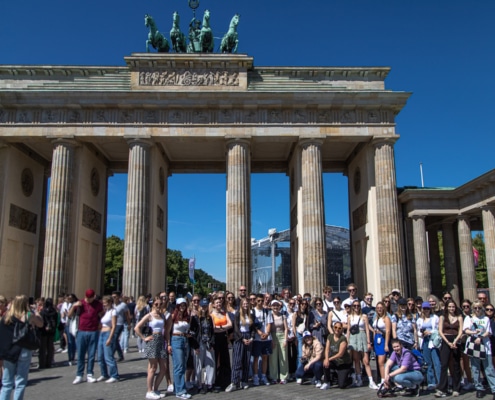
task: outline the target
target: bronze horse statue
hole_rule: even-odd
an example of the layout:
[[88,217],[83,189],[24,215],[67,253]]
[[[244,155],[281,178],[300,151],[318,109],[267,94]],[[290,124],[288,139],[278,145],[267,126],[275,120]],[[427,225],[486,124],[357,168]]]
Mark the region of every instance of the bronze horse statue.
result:
[[240,16],[239,14],[235,14],[230,23],[228,32],[223,36],[220,47],[220,53],[237,53],[238,41],[237,26],[239,22]]
[[181,32],[179,24],[180,22],[180,16],[176,10],[173,14],[173,26],[170,32],[170,37],[172,44],[173,50],[177,53],[182,53],[186,52],[186,39],[184,33]]
[[203,52],[209,53],[213,52],[214,47],[214,43],[213,34],[209,22],[210,18],[210,14],[209,10],[205,10],[202,25],[199,41],[200,41],[200,51]]
[[145,26],[151,30],[148,35],[148,39],[146,42],[146,51],[150,53],[150,45],[159,52],[168,52],[170,47],[170,46],[167,40],[163,35],[163,34],[159,32],[153,19],[150,15],[146,14],[145,17]]

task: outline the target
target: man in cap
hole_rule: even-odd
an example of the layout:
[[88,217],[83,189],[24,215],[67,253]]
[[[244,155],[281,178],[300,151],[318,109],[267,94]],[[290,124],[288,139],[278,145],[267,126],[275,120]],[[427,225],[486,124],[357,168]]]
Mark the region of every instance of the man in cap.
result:
[[68,313],[69,318],[75,315],[79,315],[79,325],[76,339],[77,355],[77,375],[72,384],[77,384],[83,382],[86,352],[88,356],[87,369],[87,382],[92,383],[97,382],[93,375],[96,350],[97,348],[100,318],[103,314],[103,307],[101,302],[96,299],[95,291],[91,289],[86,290],[84,299],[75,303]]
[[301,362],[296,371],[296,382],[301,385],[303,378],[312,378],[315,380],[315,384],[317,388],[321,387],[321,378],[323,374],[323,359],[324,351],[323,347],[317,338],[312,336],[311,332],[308,331],[304,331],[302,337],[303,342]]

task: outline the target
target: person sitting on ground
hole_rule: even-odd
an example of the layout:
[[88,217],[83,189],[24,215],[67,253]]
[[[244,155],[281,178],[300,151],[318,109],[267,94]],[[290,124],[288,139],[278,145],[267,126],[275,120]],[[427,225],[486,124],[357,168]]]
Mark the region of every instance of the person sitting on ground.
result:
[[301,385],[304,378],[308,379],[313,378],[315,382],[316,387],[319,388],[322,386],[321,379],[323,372],[323,347],[317,338],[313,337],[309,331],[305,331],[303,334],[303,338],[302,357],[299,365],[296,371],[296,382]]
[[393,339],[391,342],[393,351],[385,366],[385,377],[384,384],[386,388],[390,388],[392,382],[404,388],[408,391],[416,395],[418,395],[423,378],[420,365],[416,357],[412,354],[410,350],[402,346],[401,342],[397,339]]

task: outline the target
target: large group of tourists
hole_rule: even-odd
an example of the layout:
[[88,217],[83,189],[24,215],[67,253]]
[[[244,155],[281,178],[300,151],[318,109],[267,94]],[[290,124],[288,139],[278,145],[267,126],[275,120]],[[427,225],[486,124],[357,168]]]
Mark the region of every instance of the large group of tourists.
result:
[[[131,334],[137,339],[137,350],[142,358],[147,360],[146,399],[159,399],[171,394],[186,400],[194,395],[245,390],[252,386],[303,384],[321,390],[368,386],[370,391],[418,396],[421,391],[432,393],[439,398],[474,390],[478,399],[491,392],[495,400],[495,374],[493,353],[495,326],[494,308],[483,291],[474,299],[464,299],[457,305],[449,292],[443,292],[441,299],[432,294],[427,297],[404,297],[397,288],[374,303],[373,293],[365,293],[359,298],[356,284],[348,284],[345,299],[333,294],[331,286],[324,287],[321,294],[293,294],[286,288],[280,294],[248,293],[246,286],[240,286],[237,293],[218,291],[203,297],[197,294],[179,298],[174,291],[138,297],[137,301],[118,292],[100,298],[91,288],[79,299],[75,294],[61,295],[55,302],[52,298],[34,300],[23,295],[10,299],[0,296],[0,358],[2,374],[0,400],[22,400],[33,355],[37,352],[39,369],[52,368],[55,351],[67,353],[67,364],[77,366],[73,384],[102,382],[112,384],[120,382],[118,364],[125,360]],[[95,360],[99,363],[99,374],[95,374]]]

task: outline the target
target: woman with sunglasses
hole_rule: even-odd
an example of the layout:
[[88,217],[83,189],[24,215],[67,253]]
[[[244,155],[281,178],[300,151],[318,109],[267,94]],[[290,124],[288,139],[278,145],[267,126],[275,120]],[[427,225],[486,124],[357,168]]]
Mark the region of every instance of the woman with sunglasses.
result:
[[396,314],[391,317],[392,325],[393,338],[400,340],[402,346],[410,350],[414,347],[417,348],[418,340],[416,322],[413,315],[412,315],[407,307],[407,299],[401,298],[398,302],[398,309]]
[[309,321],[308,323],[309,329],[314,337],[315,337],[319,340],[324,348],[326,343],[327,330],[326,328],[328,320],[327,319],[328,315],[323,309],[323,300],[319,297],[315,297],[314,302],[314,308],[310,311],[309,316]]
[[[197,386],[199,389],[199,393],[204,394],[212,390],[215,376],[215,366],[214,339],[214,330],[213,321],[209,313],[209,301],[205,298],[198,302],[199,308],[197,313],[191,317],[191,324],[190,329],[194,336],[199,347],[194,350],[194,355],[195,371],[197,379]],[[195,302],[194,296],[192,301]],[[203,375],[203,368],[205,372]]]
[[214,388],[214,392],[217,393],[221,390],[225,390],[231,383],[231,369],[229,352],[228,347],[228,332],[232,327],[231,319],[224,309],[224,293],[218,295],[214,301],[212,310],[210,314],[213,320],[215,340],[214,344],[216,372]]
[[407,298],[407,306],[409,310],[409,311],[413,316],[416,321],[420,316],[420,312],[418,312],[418,310],[416,306],[416,304],[413,298]]
[[392,323],[387,313],[386,308],[383,302],[378,302],[375,307],[375,316],[372,323],[373,340],[375,353],[377,360],[378,367],[382,383],[384,382],[385,372],[385,366],[387,355],[391,347],[389,346],[392,335]]
[[453,391],[453,396],[458,396],[460,391],[460,383],[462,375],[460,367],[461,349],[458,344],[462,335],[462,330],[463,320],[455,302],[449,299],[445,304],[444,314],[440,317],[439,326],[439,333],[442,338],[442,344],[440,350],[440,354],[441,370],[439,384],[438,382],[436,397],[446,397],[448,386],[448,373],[449,365],[451,368],[451,375]]
[[392,316],[391,301],[389,296],[384,296],[381,300],[385,307],[387,314],[389,317],[390,319]]
[[463,326],[464,333],[470,336],[472,341],[473,339],[476,344],[484,344],[486,351],[486,356],[483,360],[478,357],[471,357],[471,370],[477,394],[477,398],[483,397],[484,393],[484,388],[481,375],[481,367],[483,367],[485,376],[493,394],[493,399],[495,400],[495,370],[493,366],[491,354],[492,355],[489,336],[492,334],[490,321],[485,315],[482,301],[475,301],[473,304],[473,309],[474,313],[469,317],[465,318]]
[[331,383],[330,372],[335,371],[337,375],[338,382],[338,386],[341,390],[346,388],[353,382],[350,378],[350,372],[352,368],[352,360],[348,351],[348,345],[346,336],[343,333],[343,324],[340,322],[335,322],[332,327],[332,333],[328,335],[325,349],[323,367],[324,365],[324,373],[325,381],[320,389],[325,390],[329,388]]
[[296,371],[297,367],[297,342],[295,334],[295,330],[293,324],[293,316],[295,312],[295,299],[290,298],[286,304],[287,324],[288,331],[287,342],[287,352],[288,366],[289,376],[288,380],[292,379]]
[[432,294],[430,294],[427,299],[427,300],[430,304],[432,314],[435,314],[440,317],[444,314],[442,308],[443,302],[440,301],[439,298]]
[[424,302],[421,307],[422,311],[417,321],[418,335],[420,339],[420,348],[427,366],[427,378],[428,390],[434,390],[437,386],[440,380],[440,354],[439,349],[435,346],[431,335],[438,335],[440,318],[436,315],[431,313],[430,302]]
[[303,345],[303,334],[307,329],[309,322],[309,305],[307,300],[302,299],[299,304],[297,311],[293,313],[292,319],[293,333],[297,339],[298,351],[297,355],[298,365],[298,369],[301,364],[302,351]]
[[[371,368],[369,362],[369,353],[371,349],[369,326],[368,318],[366,314],[362,313],[361,305],[359,300],[354,300],[352,304],[352,309],[347,321],[348,327],[347,338],[351,352],[351,357],[354,361],[355,373],[355,378],[354,385],[358,387],[362,386],[361,361],[362,361],[369,380],[369,388],[377,390],[378,388],[373,379]],[[351,327],[356,326],[357,333],[351,332]]]
[[329,333],[333,333],[333,326],[337,321],[342,323],[343,334],[345,334],[347,330],[347,315],[346,311],[342,307],[342,303],[340,298],[341,297],[337,296],[333,298],[333,308],[327,318],[327,328]]
[[490,339],[492,354],[492,364],[495,368],[495,351],[494,353],[495,347],[495,317],[494,306],[491,302],[485,306],[485,313],[489,320],[492,334],[491,333]]
[[273,321],[271,329],[272,337],[272,353],[269,358],[269,368],[271,380],[275,385],[279,380],[281,384],[286,384],[288,376],[288,369],[286,351],[288,332],[287,322],[285,313],[281,312],[282,303],[278,300],[272,300],[271,304]]
[[[195,350],[199,349],[199,345],[194,337],[189,339],[190,349],[186,365],[185,384],[187,390],[193,389],[196,385],[195,366],[195,361],[194,356]],[[195,316],[197,316],[201,308],[199,305],[200,299],[200,295],[194,294],[190,302],[186,299],[186,303],[188,304],[188,310],[191,320]]]
[[[170,317],[170,313],[162,314],[161,310],[162,304],[160,297],[155,298],[150,312],[144,316],[134,328],[136,334],[145,344],[145,355],[148,360],[147,385],[147,390],[146,399],[159,399],[165,397],[159,393],[159,386],[165,375],[166,367],[166,363],[168,363],[168,356],[165,350],[164,343],[164,338],[163,334],[167,319]],[[144,326],[149,326],[150,335],[145,336]],[[159,366],[158,375],[156,373]]]
[[[468,355],[461,351],[461,368],[462,376],[466,375],[465,376],[464,380],[461,384],[464,390],[469,391],[474,389],[471,372],[470,359]],[[463,321],[472,314],[471,308],[472,304],[471,300],[465,298],[461,303],[461,314]],[[463,334],[459,340],[458,345],[461,350],[465,348],[465,346],[467,335]]]

